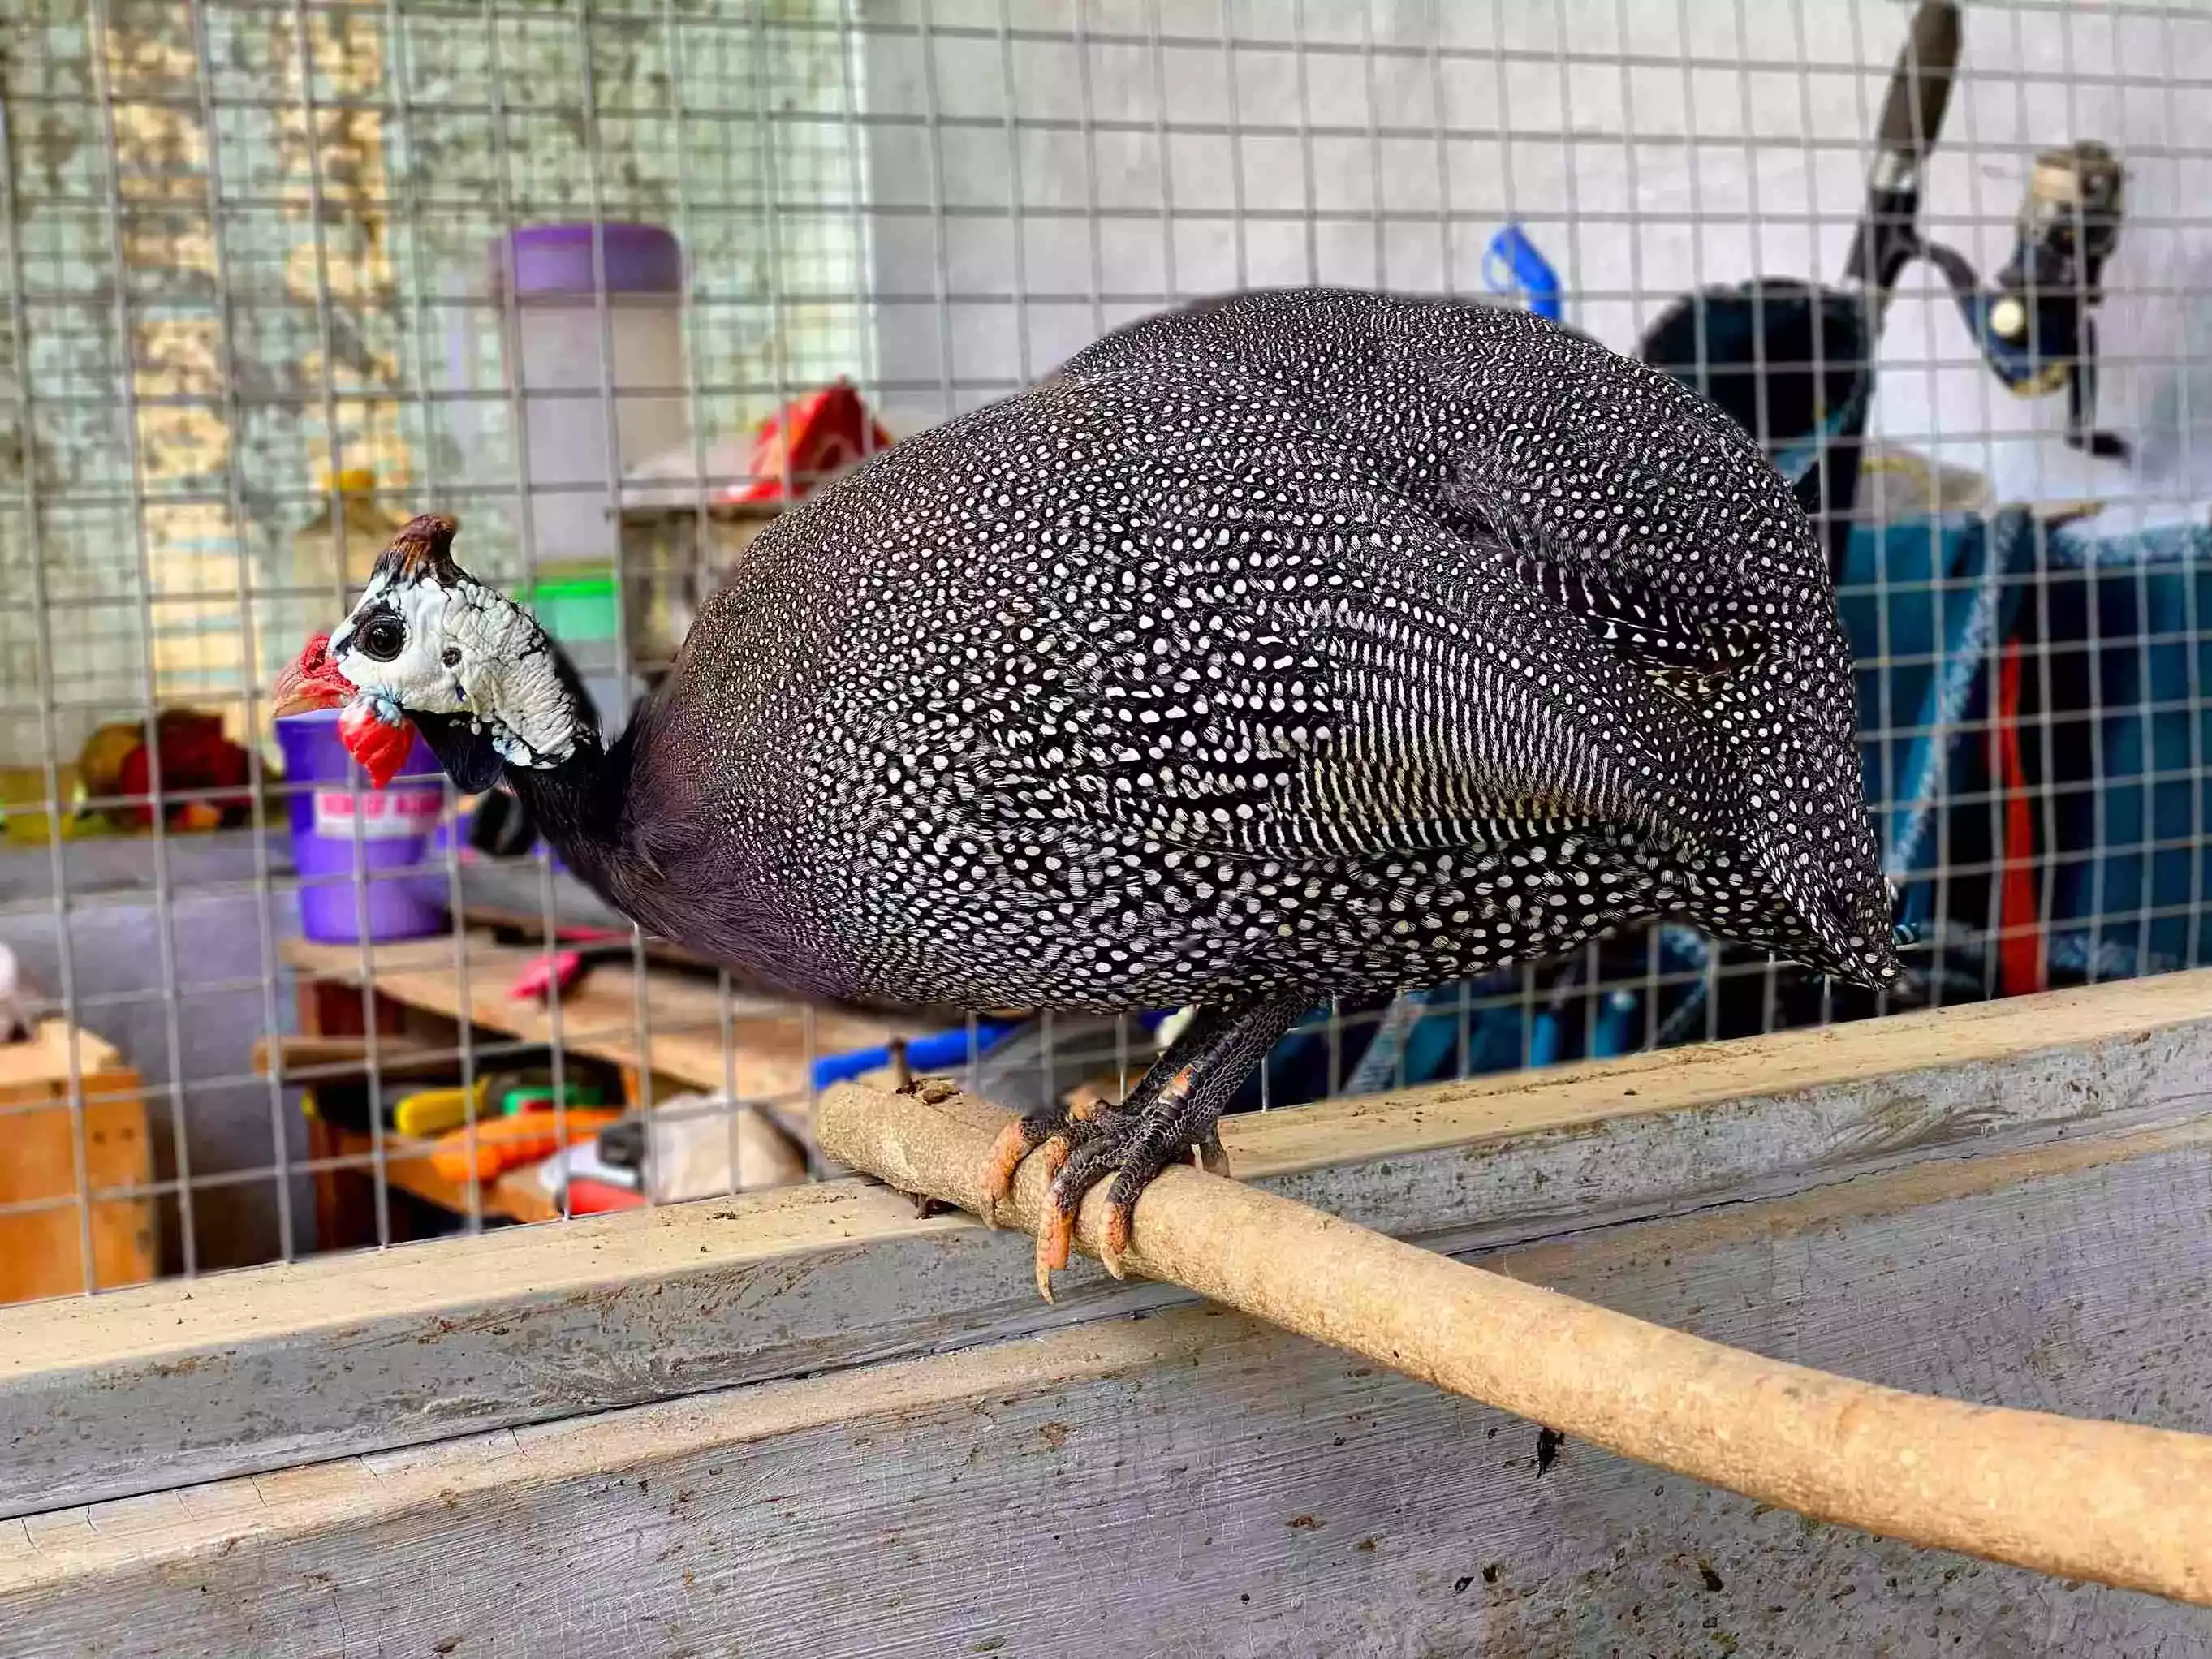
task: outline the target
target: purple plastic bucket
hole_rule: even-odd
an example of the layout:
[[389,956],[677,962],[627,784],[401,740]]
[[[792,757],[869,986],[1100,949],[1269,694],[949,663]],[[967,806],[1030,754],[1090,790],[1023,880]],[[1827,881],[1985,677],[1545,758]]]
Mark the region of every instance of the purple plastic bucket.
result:
[[299,896],[302,932],[310,941],[352,944],[363,937],[379,942],[434,936],[446,930],[447,883],[443,872],[421,868],[446,838],[439,830],[444,804],[444,776],[434,755],[418,734],[399,775],[381,792],[372,787],[339,738],[339,710],[324,710],[281,720],[275,726],[292,793],[290,822],[295,868],[303,879]]
[[522,227],[491,245],[492,277],[495,289],[510,282],[517,296],[596,295],[602,269],[607,293],[680,295],[684,286],[681,244],[671,232],[656,225],[605,222],[596,229],[588,222]]

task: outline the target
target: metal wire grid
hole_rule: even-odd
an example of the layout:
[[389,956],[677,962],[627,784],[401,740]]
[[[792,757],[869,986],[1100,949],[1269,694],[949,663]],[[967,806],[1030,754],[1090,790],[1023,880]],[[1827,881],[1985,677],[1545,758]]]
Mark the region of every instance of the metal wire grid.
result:
[[[535,572],[520,392],[497,346],[514,302],[455,289],[506,229],[549,220],[665,223],[685,248],[684,341],[696,535],[708,536],[714,450],[795,396],[845,374],[900,434],[1018,388],[1104,329],[1185,296],[1297,281],[1477,293],[1489,235],[1517,222],[1563,265],[1571,322],[1624,350],[1678,293],[1759,275],[1832,276],[1861,210],[1872,113],[1908,15],[1901,5],[1558,0],[1557,4],[1016,3],[1016,0],[562,0],[539,5],[38,0],[8,36],[5,230],[15,486],[0,508],[0,558],[27,597],[0,618],[0,747],[37,785],[9,799],[49,832],[16,854],[2,924],[52,1012],[117,1037],[147,1077],[164,1158],[156,1180],[93,1190],[82,1111],[72,1112],[72,1190],[0,1206],[0,1215],[73,1211],[87,1291],[95,1205],[149,1200],[163,1212],[164,1270],[187,1273],[315,1249],[316,1182],[358,1170],[373,1182],[376,1243],[393,1238],[393,1139],[372,1110],[366,1152],[307,1157],[295,1093],[244,1064],[250,1042],[291,1029],[294,988],[282,957],[301,888],[283,843],[284,787],[266,781],[255,690],[308,623],[343,614],[343,585],[298,583],[288,543],[307,517],[344,504],[324,477],[372,465],[380,502],[459,511],[471,564],[519,582]],[[2124,256],[2107,280],[2106,394],[2147,448],[2145,466],[2099,471],[2056,447],[2048,406],[2004,401],[1945,311],[1908,285],[1885,337],[1881,435],[1984,472],[2005,501],[2119,495],[2128,524],[2198,514],[2192,301],[2203,228],[2190,187],[2212,143],[2193,115],[2212,82],[2212,21],[2189,7],[1970,6],[1960,92],[1933,166],[1922,224],[1994,268],[2033,147],[2090,135],[2114,142],[2131,168]],[[2137,561],[2134,634],[2057,639],[2045,561],[2008,571],[2044,684],[2089,664],[2082,706],[2028,722],[2045,763],[2032,804],[2045,830],[2085,797],[2097,824],[2089,851],[2039,859],[2037,917],[2047,926],[2069,862],[2188,854],[2186,896],[2122,908],[2144,964],[2156,923],[2201,924],[2203,774],[2195,750],[2157,775],[2187,789],[2186,821],[2114,842],[2105,817],[2112,730],[2203,715],[2195,583],[2166,605]],[[1721,1033],[1723,982],[1754,986],[1760,1025],[1784,1017],[1776,970],[1750,959],[1669,957],[1654,930],[1558,967],[1447,990],[1455,1073],[1475,1065],[1479,1022],[1510,1012],[1520,1060],[1538,1060],[1539,1015],[1571,1018],[1587,1033],[1632,998],[1631,1045]],[[93,728],[179,701],[220,708],[255,753],[253,828],[190,837],[164,827],[182,792],[152,779],[153,829],[134,841],[64,841],[70,763]],[[1929,736],[1887,676],[1947,662],[1891,638],[1899,606],[1965,605],[1972,582],[1872,571],[1874,745]],[[634,994],[615,1033],[550,1015],[556,1079],[596,1047],[680,1035],[633,944]],[[1393,1082],[1406,1061],[1369,1038],[1403,1007],[1320,1019],[1328,1088]],[[1047,1018],[1035,1041],[1042,1089],[1141,1064],[1146,1039],[1123,1025],[1073,1060],[1075,1034]],[[2108,708],[2094,665],[2110,647],[2182,657],[2185,693]],[[738,1032],[774,1016],[721,976],[711,1021],[728,1098],[769,1104],[738,1062]],[[2003,882],[2005,860],[1946,849],[1928,875],[1938,919]],[[576,896],[542,854],[530,866],[540,940],[575,918]],[[535,1047],[462,1029],[450,1059],[465,1083]],[[1939,830],[2003,810],[2003,791],[1953,778]],[[1997,990],[1996,937],[1983,925],[1974,983],[1934,980],[1936,1000]],[[2087,781],[2059,781],[2051,758],[2068,720],[2087,732]],[[604,667],[618,706],[639,653],[624,629]],[[488,1225],[486,1182],[469,1180],[457,1225]],[[458,331],[495,369],[483,385],[448,347]],[[1986,744],[1995,723],[1967,708],[1947,727]],[[620,537],[609,550],[623,589],[641,555]],[[450,852],[437,860],[458,911],[466,872]],[[458,929],[450,958],[464,1004],[473,994]],[[392,1084],[372,1036],[368,1086]]]

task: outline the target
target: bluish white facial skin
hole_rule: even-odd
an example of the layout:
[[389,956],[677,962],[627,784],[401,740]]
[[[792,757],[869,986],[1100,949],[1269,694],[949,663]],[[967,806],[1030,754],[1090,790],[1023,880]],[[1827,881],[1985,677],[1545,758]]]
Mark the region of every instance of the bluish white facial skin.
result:
[[[510,764],[539,767],[556,765],[574,754],[579,735],[575,714],[542,632],[529,616],[501,594],[465,576],[444,581],[428,573],[411,578],[379,574],[330,641],[329,654],[344,679],[393,711],[465,716],[490,734],[495,750]],[[404,643],[397,656],[381,660],[361,647],[362,625],[379,612],[393,616],[405,626]]]

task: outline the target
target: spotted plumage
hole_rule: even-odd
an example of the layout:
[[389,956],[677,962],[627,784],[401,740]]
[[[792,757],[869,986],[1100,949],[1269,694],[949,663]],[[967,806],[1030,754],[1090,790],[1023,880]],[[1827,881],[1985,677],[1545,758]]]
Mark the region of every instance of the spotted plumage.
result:
[[[702,612],[669,678],[610,754],[587,732],[532,733],[498,752],[573,866],[646,927],[811,993],[883,1001],[1105,1010],[1198,1005],[1206,1012],[1122,1106],[1077,1126],[1039,1119],[1018,1140],[1054,1135],[1065,1203],[1110,1168],[1121,1203],[1210,1125],[1254,1057],[1302,1011],[1332,994],[1372,995],[1561,951],[1629,920],[1669,913],[1863,983],[1895,976],[1888,906],[1859,788],[1849,661],[1820,548],[1779,477],[1733,422],[1670,379],[1516,312],[1326,290],[1243,295],[1152,318],[1105,337],[1030,391],[898,444],[775,522]],[[546,661],[512,651],[512,682],[483,704],[537,711],[552,693]],[[478,637],[507,639],[471,597]]]

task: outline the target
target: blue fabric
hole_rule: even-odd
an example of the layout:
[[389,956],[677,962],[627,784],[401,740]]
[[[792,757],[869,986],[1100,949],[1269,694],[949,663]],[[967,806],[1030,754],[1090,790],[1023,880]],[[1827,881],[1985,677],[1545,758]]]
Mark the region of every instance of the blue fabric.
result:
[[2033,521],[2024,510],[2010,507],[1995,515],[1960,514],[1858,528],[1850,540],[1838,602],[1855,659],[1860,729],[1872,735],[1863,750],[1865,789],[1880,831],[1884,870],[1902,890],[1900,920],[1911,927],[1927,922],[1938,900],[1932,872],[1942,859],[1949,824],[1948,803],[1961,797],[1988,799],[1991,787],[1984,743],[1961,740],[1964,730],[1980,730],[1989,711],[1987,677],[1996,646],[2006,637],[2029,576],[2035,541]]
[[2180,524],[2113,538],[2060,532],[2050,538],[2044,586],[2048,657],[2062,694],[2051,738],[2052,798],[2043,852],[2051,863],[2050,946],[2054,969],[2102,977],[2203,964],[2212,959],[2212,927],[2204,903],[2212,889],[2212,848],[2204,834],[2212,812],[2204,770],[2212,761],[2212,721],[2202,702],[2212,680],[2212,642],[2203,630],[2212,616],[2212,528]]
[[[943,1070],[963,1066],[984,1054],[1019,1027],[1020,1022],[978,1020],[972,1033],[965,1028],[911,1038],[907,1046],[908,1064],[917,1072]],[[887,1045],[817,1056],[811,1069],[811,1085],[817,1091],[890,1065],[890,1052]]]

